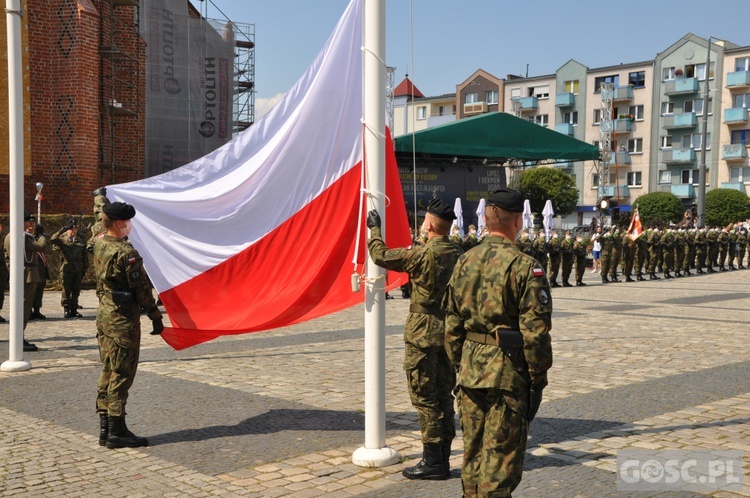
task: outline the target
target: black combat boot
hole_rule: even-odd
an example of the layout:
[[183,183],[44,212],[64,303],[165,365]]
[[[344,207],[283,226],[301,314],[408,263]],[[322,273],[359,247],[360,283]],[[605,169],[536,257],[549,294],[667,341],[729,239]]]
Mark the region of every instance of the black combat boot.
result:
[[702,268],[698,268],[697,271],[698,274],[703,274],[705,273]]
[[32,312],[31,315],[32,316],[36,319],[46,319],[46,316],[44,315],[40,312],[40,308],[36,307],[34,307]]
[[68,319],[69,318],[73,318],[74,316],[73,312],[71,310],[71,306],[70,308],[69,306],[64,308],[64,318]]
[[586,285],[582,280],[578,280],[577,282],[576,280],[576,286],[586,286]]
[[132,448],[148,446],[148,440],[143,437],[139,437],[135,435],[127,428],[124,415],[122,416],[109,416],[109,420],[108,435],[105,444],[107,448],[112,449],[128,447]]
[[616,282],[618,283],[622,281],[618,279],[616,275],[610,277],[610,282]]
[[650,280],[658,280],[661,278],[657,276],[656,276],[655,272],[651,272],[650,275]]
[[100,413],[100,425],[99,442],[99,446],[105,446],[108,437],[109,429],[109,419],[108,414],[104,413]]
[[551,281],[550,283],[550,287],[553,288],[555,288],[560,287],[560,283],[559,285],[556,281]]
[[572,286],[567,280],[562,282],[562,287],[572,287]]
[[678,270],[676,271],[675,272],[675,277],[680,278],[682,277],[682,275],[680,271]]
[[732,264],[729,265],[729,270],[736,270],[737,268]]
[[637,281],[643,281],[647,280],[641,275],[643,274],[637,274],[637,278],[636,276]]
[[446,478],[450,478],[450,464],[451,448],[452,440],[444,440],[441,445],[442,463],[443,463],[444,471]]
[[683,271],[683,275],[686,276],[692,276],[692,273],[688,270],[690,269],[686,269]]
[[633,282],[636,280],[632,279],[630,276],[626,277],[625,283],[626,282]]
[[664,275],[664,276],[665,279],[669,279],[674,278],[670,273],[669,271],[666,271]]
[[602,279],[602,283],[606,284],[610,282],[609,281],[606,275],[602,275],[601,277]]
[[404,469],[402,473],[406,478],[411,479],[440,480],[444,480],[447,476],[444,468],[441,445],[440,443],[426,443],[423,447],[423,459],[415,466]]

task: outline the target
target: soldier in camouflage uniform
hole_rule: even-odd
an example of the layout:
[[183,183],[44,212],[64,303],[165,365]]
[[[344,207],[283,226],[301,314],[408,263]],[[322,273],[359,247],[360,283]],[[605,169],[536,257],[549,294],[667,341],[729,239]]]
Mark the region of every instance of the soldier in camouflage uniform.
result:
[[548,282],[538,262],[516,248],[515,238],[522,225],[523,198],[518,192],[504,188],[487,196],[486,219],[491,232],[488,238],[480,247],[461,256],[453,272],[446,295],[446,349],[452,363],[458,370],[457,402],[464,441],[462,476],[463,497],[509,497],[521,481],[529,424],[538,410],[547,381],[547,371],[552,366],[551,329],[552,301]]
[[662,236],[660,240],[661,242],[664,270],[664,278],[669,279],[674,278],[670,272],[673,271],[674,263],[674,235],[671,228],[667,228]]
[[734,261],[736,256],[737,238],[736,230],[733,225],[729,231],[728,239],[729,237],[728,250],[728,266],[730,270],[736,270],[736,267],[734,265]]
[[647,233],[643,232],[636,238],[633,246],[634,254],[636,281],[642,281],[646,280],[643,276],[643,270],[648,258],[648,248]]
[[727,268],[725,266],[726,261],[728,252],[729,240],[729,236],[727,228],[722,228],[717,237],[718,251],[718,265],[720,271],[727,271]]
[[582,236],[577,236],[573,246],[573,251],[575,256],[576,270],[576,286],[585,286],[586,284],[582,281],[585,271],[585,263],[587,251],[586,245]]
[[609,282],[621,282],[617,277],[617,270],[621,260],[623,250],[622,233],[617,226],[613,226],[614,231],[612,233],[612,249],[609,268]]
[[653,228],[648,230],[648,239],[647,239],[649,255],[648,271],[650,280],[657,280],[660,278],[656,275],[656,271],[659,258],[661,238],[660,232],[658,228]]
[[517,243],[518,248],[524,253],[534,257],[533,243],[533,234],[530,234],[528,229],[524,229]]
[[548,272],[548,279],[550,282],[550,287],[560,287],[560,284],[556,281],[560,270],[561,261],[560,242],[557,232],[553,231],[552,236],[547,244],[547,248],[549,256],[548,265],[549,265]]
[[575,256],[573,249],[574,241],[573,243],[571,232],[567,231],[564,238],[560,244],[560,249],[562,261],[561,265],[562,267],[562,287],[569,287],[573,286],[569,282],[569,278],[572,271]]
[[683,266],[683,274],[687,276],[692,275],[690,271],[691,268],[694,267],[696,255],[695,248],[695,237],[697,230],[694,228],[688,229],[685,233],[685,256]]
[[601,260],[601,278],[603,283],[610,283],[607,276],[611,269],[610,266],[616,264],[613,260],[613,255],[614,243],[613,239],[614,227],[611,227],[604,232],[600,240],[602,248],[600,262]]
[[743,226],[739,231],[737,235],[737,243],[738,247],[737,249],[737,253],[738,269],[744,269],[744,260],[746,252],[746,247],[748,243],[747,230]]
[[154,324],[152,334],[159,334],[163,331],[162,315],[156,304],[139,254],[135,248],[124,239],[130,232],[132,219],[135,215],[135,209],[126,203],[115,202],[104,204],[101,220],[104,231],[101,236],[94,239],[93,260],[96,276],[99,304],[96,323],[100,357],[102,365],[97,387],[96,411],[100,416],[100,435],[99,444],[108,448],[139,447],[148,445],[148,439],[134,435],[125,424],[125,407],[138,365],[141,337],[140,316],[142,306]]
[[386,269],[408,273],[412,286],[410,310],[404,330],[405,352],[404,364],[411,401],[417,411],[423,443],[423,459],[415,466],[404,469],[403,475],[410,479],[446,479],[449,475],[449,461],[452,441],[455,437],[454,402],[452,391],[455,385],[455,372],[449,362],[444,346],[444,310],[442,306],[443,297],[455,263],[463,250],[451,242],[447,234],[455,215],[451,206],[440,199],[433,199],[428,205],[423,228],[427,233],[428,240],[425,246],[407,248],[389,249],[382,239],[379,214],[373,210],[368,214],[367,225],[371,230],[368,247],[371,258],[375,264]]
[[540,264],[542,269],[547,273],[548,263],[547,247],[547,243],[546,236],[544,230],[539,230],[536,237],[533,242],[533,246],[535,257]]
[[700,228],[696,231],[695,238],[696,266],[696,272],[699,274],[703,274],[705,273],[703,269],[706,263],[706,252],[707,248],[706,239],[706,232],[704,228]]
[[674,264],[675,276],[679,278],[683,276],[681,271],[684,263],[685,248],[685,244],[684,233],[682,229],[675,229],[674,232]]
[[718,257],[718,232],[716,228],[707,229],[706,237],[707,249],[707,260],[706,264],[708,273],[715,273],[714,266],[716,266],[716,261]]
[[622,249],[621,262],[621,268],[623,276],[625,276],[625,282],[634,282],[632,276],[634,264],[635,250],[635,242],[627,230],[621,230],[621,245]]
[[82,281],[88,267],[88,259],[85,240],[78,233],[78,228],[76,220],[72,219],[51,237],[50,241],[54,250],[62,252],[62,257],[60,269],[60,278],[62,285],[61,305],[64,307],[64,318],[73,318],[82,316],[78,311],[78,302]]

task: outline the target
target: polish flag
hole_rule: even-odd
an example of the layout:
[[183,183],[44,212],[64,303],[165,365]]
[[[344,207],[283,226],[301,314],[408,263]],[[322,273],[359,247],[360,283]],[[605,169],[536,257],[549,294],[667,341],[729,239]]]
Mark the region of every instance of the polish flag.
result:
[[[146,269],[173,324],[161,335],[174,349],[181,349],[223,336],[272,329],[319,317],[363,302],[364,290],[353,292],[352,273],[362,274],[366,251],[362,116],[363,112],[362,15],[363,0],[352,0],[324,48],[294,87],[268,114],[223,147],[181,168],[148,179],[107,187],[108,199],[133,204],[137,210],[130,239],[143,258]],[[386,192],[389,202],[385,215],[386,242],[393,247],[408,246],[411,242],[406,211],[390,136],[386,144]],[[407,281],[400,273],[389,277],[389,290]]]
[[633,240],[635,240],[643,233],[643,229],[639,214],[638,208],[636,208],[631,219],[629,227],[628,232]]

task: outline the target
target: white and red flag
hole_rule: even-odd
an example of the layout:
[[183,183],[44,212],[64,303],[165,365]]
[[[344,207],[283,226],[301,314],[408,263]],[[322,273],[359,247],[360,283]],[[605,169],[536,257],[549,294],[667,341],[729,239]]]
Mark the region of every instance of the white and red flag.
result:
[[643,233],[643,229],[641,221],[639,214],[638,207],[634,211],[629,224],[628,231],[629,234],[632,239],[635,240]]
[[[363,124],[362,13],[363,0],[352,0],[328,41],[301,79],[270,112],[227,144],[204,157],[168,173],[139,181],[107,187],[109,200],[132,203],[137,211],[130,240],[144,258],[145,266],[173,325],[163,331],[162,337],[177,350],[225,335],[266,330],[308,320],[350,307],[363,301],[364,292],[352,292],[351,276],[354,270],[361,274],[366,252],[363,193]],[[390,246],[407,246],[411,243],[407,217],[391,139],[386,144],[386,194],[391,202],[386,210],[386,240]],[[390,277],[388,289],[401,285],[400,279]]]

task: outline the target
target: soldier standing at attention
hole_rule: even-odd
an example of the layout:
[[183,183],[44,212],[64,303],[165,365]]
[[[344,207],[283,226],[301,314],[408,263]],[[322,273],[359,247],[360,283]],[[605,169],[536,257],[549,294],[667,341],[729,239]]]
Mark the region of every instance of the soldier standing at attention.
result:
[[585,263],[587,251],[586,245],[582,236],[577,236],[573,246],[573,250],[575,254],[576,272],[576,286],[585,286],[586,284],[582,281],[585,270]]
[[52,235],[50,241],[54,250],[62,252],[62,260],[60,270],[60,277],[62,284],[62,291],[61,304],[64,309],[64,318],[73,318],[82,316],[77,310],[82,281],[88,267],[88,260],[85,240],[78,233],[77,223],[75,219],[71,219],[62,228]]
[[546,236],[544,230],[539,230],[535,239],[534,238],[533,246],[535,257],[540,264],[543,270],[546,274],[548,270],[548,264],[547,243]]
[[565,237],[560,244],[561,255],[562,259],[562,287],[569,287],[573,286],[569,282],[569,278],[572,271],[575,256],[573,250],[573,244],[572,236],[570,231],[566,231]]
[[706,246],[706,234],[705,229],[701,227],[696,231],[695,238],[696,266],[696,270],[698,274],[705,274],[703,268],[706,262],[707,249]]
[[605,233],[602,236],[600,240],[602,248],[600,261],[601,267],[601,274],[602,283],[610,283],[607,276],[610,271],[610,267],[613,263],[614,240],[614,227],[609,227]]
[[95,239],[93,254],[99,304],[97,315],[97,337],[102,365],[97,387],[96,411],[100,416],[100,434],[99,445],[114,448],[148,446],[147,438],[135,436],[127,427],[125,420],[125,409],[129,389],[133,382],[138,363],[141,335],[140,322],[141,306],[145,309],[153,324],[152,334],[160,334],[163,329],[162,316],[155,302],[140,256],[135,248],[123,239],[130,233],[132,225],[130,221],[136,214],[135,208],[127,203],[115,202],[103,206],[101,220],[105,234]]
[[547,248],[549,256],[548,265],[549,265],[548,272],[548,279],[550,282],[550,287],[556,288],[561,286],[557,281],[557,277],[559,273],[561,262],[560,241],[557,232],[553,230],[552,235],[547,245]]
[[454,402],[452,391],[455,385],[455,372],[448,359],[445,348],[443,297],[454,266],[463,249],[450,241],[448,234],[452,222],[456,217],[452,207],[440,199],[433,199],[428,205],[422,228],[427,234],[427,243],[423,246],[407,248],[389,249],[382,239],[380,218],[376,210],[369,211],[366,224],[371,230],[368,246],[370,256],[375,264],[386,269],[408,273],[412,285],[410,311],[404,330],[405,350],[404,370],[406,374],[411,401],[417,411],[423,443],[423,459],[415,466],[404,469],[403,475],[410,479],[445,479],[450,476],[449,461],[452,441],[455,437]]
[[504,188],[488,195],[485,215],[490,234],[485,243],[460,257],[454,269],[446,294],[446,349],[452,363],[458,370],[457,402],[464,441],[464,457],[462,471],[463,494],[464,498],[509,496],[521,481],[529,424],[541,404],[542,390],[547,386],[547,370],[552,366],[551,327],[552,302],[549,285],[544,272],[537,261],[517,249],[515,239],[522,225],[523,197],[516,191]]
[[[747,231],[745,227],[741,227],[737,235],[737,253],[738,269],[744,269],[744,260],[746,251],[746,247],[748,242]],[[2,282],[0,280],[0,286],[2,286]]]

